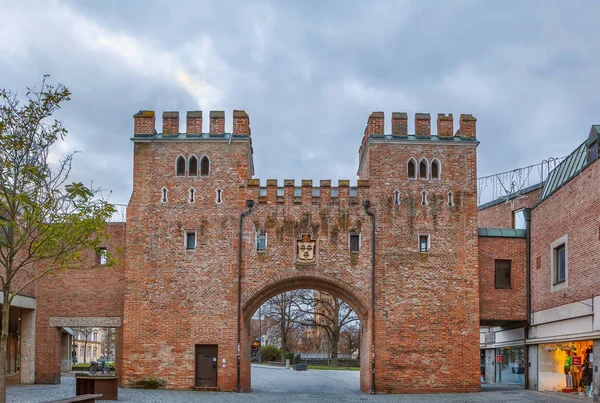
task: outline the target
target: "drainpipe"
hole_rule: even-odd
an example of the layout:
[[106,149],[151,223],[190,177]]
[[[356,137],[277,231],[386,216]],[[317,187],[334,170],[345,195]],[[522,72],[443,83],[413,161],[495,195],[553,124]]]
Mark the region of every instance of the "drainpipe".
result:
[[526,301],[526,307],[527,319],[524,331],[524,347],[525,369],[524,374],[525,378],[524,387],[525,391],[529,389],[529,369],[530,371],[529,353],[527,343],[531,314],[531,236],[530,227],[531,223],[531,208],[526,208],[524,212],[526,224]]
[[365,200],[363,204],[365,211],[371,218],[372,227],[371,242],[372,243],[371,248],[371,318],[372,322],[371,333],[371,338],[372,370],[371,379],[372,385],[370,394],[375,394],[376,389],[375,388],[375,216],[373,212],[369,210],[370,206],[370,200]]
[[238,298],[237,303],[238,307],[237,328],[237,392],[241,393],[241,283],[242,275],[241,277],[242,259],[242,237],[243,217],[251,214],[254,204],[254,200],[247,200],[246,203],[248,210],[240,214],[238,241]]

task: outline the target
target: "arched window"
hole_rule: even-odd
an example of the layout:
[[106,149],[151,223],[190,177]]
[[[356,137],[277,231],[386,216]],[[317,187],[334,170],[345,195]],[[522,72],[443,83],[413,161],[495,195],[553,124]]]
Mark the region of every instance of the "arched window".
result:
[[428,192],[424,191],[420,194],[422,195],[422,199],[421,203],[424,207],[425,206],[428,204],[427,196],[427,193]]
[[216,197],[215,201],[217,204],[221,204],[223,200],[222,198],[222,194],[223,192],[221,188],[217,188],[216,191]]
[[180,155],[180,156],[177,157],[176,164],[176,175],[179,176],[185,176],[186,162],[184,157]]
[[439,162],[437,159],[434,159],[431,164],[431,179],[434,179],[439,180],[441,175],[440,163]]
[[451,190],[448,194],[448,204],[450,207],[454,206],[454,198],[453,193]]
[[188,164],[188,176],[197,176],[198,165],[198,161],[196,156],[193,155],[189,157]]
[[416,161],[414,158],[410,158],[407,165],[407,175],[408,179],[416,179]]
[[396,205],[400,205],[400,192],[397,188],[394,192],[394,204]]
[[195,201],[195,190],[192,186],[189,190],[189,194],[188,201],[190,203],[194,203]]
[[168,199],[167,195],[168,191],[166,187],[163,187],[161,190],[161,202],[163,203],[167,203]]
[[419,167],[419,178],[422,179],[428,179],[428,161],[424,158],[420,160]]
[[210,161],[208,157],[209,156],[204,155],[201,159],[200,164],[200,176],[203,177],[208,177],[210,173]]

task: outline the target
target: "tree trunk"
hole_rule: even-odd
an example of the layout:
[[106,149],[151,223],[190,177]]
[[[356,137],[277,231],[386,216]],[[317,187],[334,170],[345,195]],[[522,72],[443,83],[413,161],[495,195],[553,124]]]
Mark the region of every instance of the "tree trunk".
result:
[[330,347],[331,353],[331,366],[336,367],[338,366],[338,349],[339,335],[339,331],[338,333],[334,333],[331,338],[331,343]]
[[1,322],[0,345],[0,403],[6,403],[6,389],[7,367],[7,347],[9,324],[9,317],[10,305],[9,303],[10,289],[4,289]]

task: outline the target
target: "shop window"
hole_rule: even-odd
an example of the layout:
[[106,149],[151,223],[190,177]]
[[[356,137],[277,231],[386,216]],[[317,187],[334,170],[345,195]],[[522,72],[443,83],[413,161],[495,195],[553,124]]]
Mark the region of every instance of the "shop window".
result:
[[507,260],[495,260],[495,289],[507,289],[511,288],[511,261]]
[[222,194],[223,192],[221,188],[217,188],[216,191],[216,198],[215,200],[216,204],[221,204],[223,200],[222,198]]
[[176,162],[176,176],[185,176],[186,164],[185,158],[181,155],[177,157]]
[[198,164],[198,160],[196,156],[192,155],[189,159],[188,164],[188,176],[193,177],[197,176]]
[[168,191],[166,187],[163,187],[161,190],[161,202],[163,203],[167,203],[168,199],[167,197],[167,193]]
[[434,159],[431,164],[431,179],[438,180],[440,179],[440,164],[438,160],[436,159]]
[[97,250],[96,257],[96,263],[98,264],[105,265],[106,263],[106,249],[105,247],[101,247]]
[[513,228],[518,229],[526,229],[525,210],[526,209],[521,209],[513,211]]
[[425,180],[429,179],[428,176],[428,161],[424,158],[420,160],[419,167],[419,179],[425,179]]
[[430,248],[429,235],[419,235],[419,249],[420,253],[429,253]]
[[200,166],[200,176],[203,177],[208,177],[210,174],[210,159],[205,155],[201,157]]
[[400,196],[400,192],[397,188],[394,192],[394,204],[396,205],[400,205],[400,200],[401,202]]
[[352,233],[350,234],[349,235],[349,248],[350,252],[353,252],[358,253],[360,249],[360,234],[358,233]]
[[416,161],[414,158],[410,158],[407,165],[407,175],[408,179],[416,179]]
[[195,250],[196,246],[196,231],[186,231],[185,234],[185,244],[186,250]]
[[262,252],[266,251],[267,243],[267,235],[265,231],[257,231],[256,236],[256,247],[257,251]]

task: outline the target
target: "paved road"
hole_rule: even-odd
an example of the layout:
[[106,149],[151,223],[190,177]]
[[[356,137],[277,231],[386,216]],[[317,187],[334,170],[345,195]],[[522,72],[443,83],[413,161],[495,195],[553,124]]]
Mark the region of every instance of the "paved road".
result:
[[[119,401],[130,402],[165,402],[172,403],[195,402],[215,403],[234,402],[294,403],[357,402],[410,402],[414,403],[433,402],[532,402],[563,403],[583,401],[579,399],[528,391],[513,387],[485,387],[482,392],[469,394],[421,395],[373,395],[363,394],[359,389],[359,372],[349,371],[315,371],[297,372],[280,368],[253,366],[252,372],[253,392],[244,394],[180,391],[119,389]],[[75,378],[63,376],[61,385],[16,385],[8,387],[8,402],[33,403],[72,397],[75,390]]]

